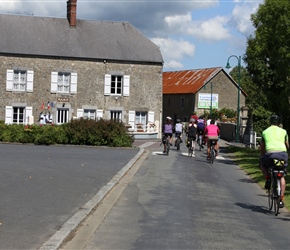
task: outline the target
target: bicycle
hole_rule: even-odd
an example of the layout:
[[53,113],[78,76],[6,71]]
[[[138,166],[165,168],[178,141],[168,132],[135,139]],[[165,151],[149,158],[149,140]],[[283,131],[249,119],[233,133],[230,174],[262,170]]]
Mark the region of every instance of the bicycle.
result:
[[284,162],[280,160],[276,159],[274,159],[274,165],[268,169],[271,180],[271,184],[268,190],[268,200],[269,210],[271,211],[274,204],[274,210],[275,216],[277,216],[279,212],[281,195],[281,178],[284,177],[285,173],[284,168]]
[[180,133],[176,133],[176,139],[175,144],[178,152],[180,150],[181,136],[181,134]]
[[211,146],[210,147],[210,154],[209,161],[212,165],[214,161],[214,160],[216,157],[215,144],[216,146],[217,140],[215,139],[209,139],[210,141]]
[[195,141],[194,138],[188,138],[188,156],[191,157],[193,156],[194,148],[195,148],[194,145]]
[[168,156],[169,155],[170,147],[170,136],[167,136],[166,139],[166,155]]
[[202,131],[199,131],[199,133],[198,137],[197,142],[199,146],[199,150],[200,152],[203,147],[203,135]]

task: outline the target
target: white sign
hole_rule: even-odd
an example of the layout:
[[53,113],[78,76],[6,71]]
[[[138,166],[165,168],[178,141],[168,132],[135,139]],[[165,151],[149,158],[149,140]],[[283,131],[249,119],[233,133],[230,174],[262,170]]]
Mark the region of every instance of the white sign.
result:
[[218,109],[218,94],[203,93],[199,93],[198,100],[198,108],[206,109],[210,109],[211,106],[212,108],[213,109]]

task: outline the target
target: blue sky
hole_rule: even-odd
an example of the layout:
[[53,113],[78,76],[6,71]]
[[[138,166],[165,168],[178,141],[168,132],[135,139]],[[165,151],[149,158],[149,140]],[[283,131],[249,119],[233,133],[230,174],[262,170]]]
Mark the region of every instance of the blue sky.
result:
[[[192,69],[197,69],[215,67],[225,67],[228,58],[232,55],[241,56],[245,53],[247,37],[255,32],[250,19],[250,15],[256,12],[259,4],[263,4],[264,0],[159,0],[77,0],[77,19],[94,20],[123,21],[129,22],[147,37],[160,47],[164,61],[164,71],[174,71]],[[0,14],[15,14],[66,18],[66,0],[0,0]],[[230,62],[233,68],[239,63],[235,58],[231,58]]]

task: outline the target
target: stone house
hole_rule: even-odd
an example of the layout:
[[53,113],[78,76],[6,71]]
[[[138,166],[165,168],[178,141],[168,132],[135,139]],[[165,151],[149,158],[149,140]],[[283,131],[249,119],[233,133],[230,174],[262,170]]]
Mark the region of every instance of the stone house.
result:
[[[166,116],[171,116],[175,122],[178,117],[182,122],[187,122],[192,114],[196,112],[198,116],[203,115],[205,112],[210,113],[210,109],[212,108],[212,110],[225,108],[230,109],[237,110],[238,98],[238,85],[228,73],[221,67],[217,67],[213,68],[209,68],[177,71],[163,72],[163,121]],[[242,112],[246,109],[245,104],[246,94],[241,88],[240,97],[240,109],[241,127],[246,126],[247,118],[247,112]]]
[[140,131],[147,131],[147,123],[160,124],[162,105],[162,79],[163,59],[159,48],[129,23],[125,22],[95,21],[80,20],[76,18],[77,0],[68,0],[66,8],[67,18],[57,18],[0,14],[0,119],[8,124],[22,124],[47,123],[62,124],[81,117],[95,119],[112,119],[120,121],[131,126],[131,131],[137,131],[137,123]]

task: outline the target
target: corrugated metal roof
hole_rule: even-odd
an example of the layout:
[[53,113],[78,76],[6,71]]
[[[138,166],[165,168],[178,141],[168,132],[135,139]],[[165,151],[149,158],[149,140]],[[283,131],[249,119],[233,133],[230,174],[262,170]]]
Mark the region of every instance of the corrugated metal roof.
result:
[[211,68],[199,69],[189,70],[177,71],[163,72],[163,94],[180,94],[195,93],[204,85],[213,78],[216,74],[222,70],[221,66],[215,68]]

